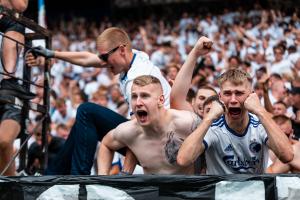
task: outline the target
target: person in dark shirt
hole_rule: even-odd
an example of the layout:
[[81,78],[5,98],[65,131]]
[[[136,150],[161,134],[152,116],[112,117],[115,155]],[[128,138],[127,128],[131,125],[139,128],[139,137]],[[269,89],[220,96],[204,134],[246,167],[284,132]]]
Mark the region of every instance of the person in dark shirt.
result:
[[[41,131],[38,131],[35,135],[36,141],[31,144],[28,151],[28,160],[26,169],[26,173],[29,175],[33,175],[37,172],[41,174],[43,174],[43,169],[41,165],[43,163],[44,159],[44,154],[42,150],[42,136]],[[54,165],[54,159],[62,148],[65,142],[65,139],[59,137],[53,136],[48,131],[47,135],[48,143],[48,165]]]

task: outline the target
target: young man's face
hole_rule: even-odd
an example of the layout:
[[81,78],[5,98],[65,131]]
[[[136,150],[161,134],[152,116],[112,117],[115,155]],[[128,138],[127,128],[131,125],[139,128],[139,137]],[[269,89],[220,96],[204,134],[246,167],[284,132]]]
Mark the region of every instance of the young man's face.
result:
[[274,49],[275,62],[276,61],[277,62],[281,61],[283,57],[283,53],[281,49],[276,49],[278,48]]
[[286,109],[285,105],[284,105],[281,103],[277,103],[273,105],[273,112],[274,116],[283,115],[287,114],[286,113]]
[[177,68],[173,67],[169,67],[167,75],[169,79],[174,80],[175,80],[176,76],[177,76],[178,72]]
[[293,130],[291,122],[288,121],[284,123],[279,125],[280,124],[278,124],[281,130],[285,133],[288,138],[291,138],[293,134]]
[[153,121],[153,120],[157,120],[157,115],[159,108],[163,107],[164,105],[164,98],[162,92],[162,90],[159,84],[151,84],[144,86],[140,86],[133,84],[132,89],[131,100],[132,110],[134,113],[137,120],[141,126],[146,126],[150,125]]
[[126,67],[126,63],[124,61],[123,56],[122,56],[125,51],[125,46],[121,45],[111,48],[105,46],[107,45],[103,45],[98,47],[98,55],[101,60],[105,63],[105,67],[109,68],[114,75],[118,74],[124,71]]
[[202,117],[203,117],[203,104],[206,99],[211,96],[215,95],[217,94],[213,91],[208,89],[199,89],[195,98],[193,98],[192,102],[192,106],[194,110],[195,113]]
[[251,86],[249,82],[247,81],[241,84],[237,85],[236,85],[229,81],[225,81],[221,87],[220,96],[220,100],[223,101],[227,109],[227,113],[226,114],[229,120],[241,120],[244,115],[246,111],[244,107],[244,102],[247,98],[251,92]]
[[57,110],[63,115],[65,115],[67,110],[66,108],[66,104],[63,104],[59,106],[58,105]]

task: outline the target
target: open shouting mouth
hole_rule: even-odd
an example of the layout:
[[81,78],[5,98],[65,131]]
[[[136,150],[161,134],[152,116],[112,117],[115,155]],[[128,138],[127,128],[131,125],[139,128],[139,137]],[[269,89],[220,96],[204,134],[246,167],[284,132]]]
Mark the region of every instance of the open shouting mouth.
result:
[[137,110],[136,113],[140,122],[143,123],[145,123],[147,121],[148,113],[144,110]]
[[231,117],[234,118],[240,118],[240,115],[242,111],[241,108],[237,107],[230,107],[229,109],[228,107],[228,112]]

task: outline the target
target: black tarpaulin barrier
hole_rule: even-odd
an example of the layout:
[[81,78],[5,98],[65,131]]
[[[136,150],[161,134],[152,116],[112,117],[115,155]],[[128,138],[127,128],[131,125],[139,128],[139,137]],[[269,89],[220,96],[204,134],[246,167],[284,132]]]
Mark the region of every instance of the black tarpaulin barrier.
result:
[[117,200],[148,199],[152,200],[159,199],[163,200],[174,199],[233,199],[253,200],[266,199],[285,199],[293,197],[292,199],[300,199],[300,176],[297,174],[273,175],[243,175],[212,176],[194,176],[174,175],[170,176],[146,175],[120,176],[50,176],[28,177],[0,177],[0,199],[17,200],[29,200],[34,199],[45,200],[56,199],[77,200],[108,199]]

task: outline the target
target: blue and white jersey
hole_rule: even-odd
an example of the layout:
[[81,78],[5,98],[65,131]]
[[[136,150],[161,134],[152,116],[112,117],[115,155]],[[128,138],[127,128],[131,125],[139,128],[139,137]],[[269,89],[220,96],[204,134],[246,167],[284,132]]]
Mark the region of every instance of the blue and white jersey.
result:
[[129,104],[131,111],[131,106],[130,102],[131,96],[131,89],[133,82],[134,79],[139,76],[144,75],[151,75],[159,79],[161,83],[163,89],[163,93],[165,98],[165,102],[164,104],[166,108],[170,108],[170,96],[171,88],[168,82],[164,77],[161,72],[159,68],[152,63],[149,59],[149,56],[145,53],[141,51],[133,50],[134,56],[131,62],[130,70],[126,73],[121,73],[120,76],[119,81],[121,90],[126,100]]
[[268,157],[268,148],[266,144],[268,137],[265,129],[257,117],[253,114],[249,114],[249,122],[245,131],[243,134],[238,134],[227,125],[224,115],[218,119],[214,121],[204,137],[205,152],[207,167],[207,174],[212,174],[216,175],[225,174],[250,173],[256,174],[260,173],[264,173],[265,168],[267,167]]

